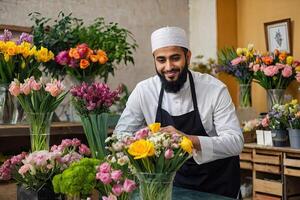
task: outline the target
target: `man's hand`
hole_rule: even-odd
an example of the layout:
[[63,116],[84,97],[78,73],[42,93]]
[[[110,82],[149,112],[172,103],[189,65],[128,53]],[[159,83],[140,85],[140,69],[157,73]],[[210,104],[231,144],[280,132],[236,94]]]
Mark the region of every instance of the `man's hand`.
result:
[[161,126],[161,131],[163,132],[167,132],[171,134],[175,132],[176,133],[183,135],[187,137],[191,140],[193,144],[193,148],[198,151],[202,150],[201,149],[200,140],[199,142],[198,136],[194,135],[188,135],[178,130],[174,127],[169,125],[170,126],[162,127]]

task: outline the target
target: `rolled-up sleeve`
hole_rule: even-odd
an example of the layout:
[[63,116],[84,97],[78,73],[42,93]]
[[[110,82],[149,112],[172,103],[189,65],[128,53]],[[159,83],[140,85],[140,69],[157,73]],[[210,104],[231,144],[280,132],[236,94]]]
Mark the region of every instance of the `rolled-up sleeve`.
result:
[[210,136],[212,137],[204,136],[198,136],[201,146],[201,151],[194,151],[193,156],[195,161],[199,164],[206,163],[211,161],[228,157],[233,156],[239,155],[243,149],[244,141],[240,126],[239,121],[236,115],[235,108],[233,104],[229,93],[226,87],[224,85],[212,101],[213,105],[211,107],[213,115],[212,124],[213,128],[216,133],[216,136]]

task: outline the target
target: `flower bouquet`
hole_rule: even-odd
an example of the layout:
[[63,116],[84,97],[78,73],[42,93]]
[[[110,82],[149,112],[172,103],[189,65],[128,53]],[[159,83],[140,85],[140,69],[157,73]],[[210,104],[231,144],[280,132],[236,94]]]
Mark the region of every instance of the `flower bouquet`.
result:
[[104,75],[101,73],[105,73],[106,69],[105,63],[108,61],[108,58],[105,51],[101,50],[91,50],[87,44],[83,43],[78,45],[74,48],[70,48],[69,50],[62,51],[55,57],[55,61],[59,64],[65,66],[67,73],[71,76],[76,78],[80,82],[90,82],[98,75]]
[[86,145],[81,144],[80,140],[75,138],[71,140],[69,139],[63,140],[61,144],[52,146],[50,151],[45,150],[32,152],[33,153],[28,154],[24,152],[5,161],[3,165],[0,168],[0,180],[8,180],[12,178],[17,181],[18,185],[29,191],[33,191],[38,193],[41,191],[45,192],[46,188],[52,194],[47,198],[54,199],[54,195],[51,182],[52,178],[57,174],[60,173],[72,164],[72,163],[77,162],[85,156],[90,156],[90,151]]
[[289,127],[288,129],[290,141],[290,144],[292,148],[296,148],[300,149],[300,107],[298,103],[298,100],[295,99],[290,102],[284,105],[287,107],[288,113],[288,122]]
[[[38,69],[41,63],[46,63],[53,59],[54,56],[52,52],[42,46],[39,50],[33,45],[31,44],[32,40],[32,35],[23,32],[17,42],[11,40],[12,38],[12,34],[9,30],[4,30],[4,34],[0,36],[0,103],[0,109],[2,106],[3,110],[0,110],[0,115],[4,116],[0,117],[0,121],[3,117],[3,123],[16,123],[17,119],[20,119],[22,114],[16,111],[17,108],[15,104],[14,99],[10,95],[8,91],[8,84],[16,78],[22,81],[31,76],[40,77],[42,72]],[[3,92],[1,95],[1,90]]]
[[126,155],[119,156],[119,158],[110,155],[110,160],[105,161],[100,164],[97,168],[96,181],[97,179],[97,187],[100,192],[101,195],[103,200],[117,199],[122,200],[129,200],[131,196],[130,195],[136,188],[136,182],[129,177],[133,175],[131,175],[129,170],[128,169],[128,159],[126,163],[118,163],[117,160]]
[[[123,151],[127,154],[135,173],[139,179],[140,191],[140,198],[144,200],[148,200],[152,199],[161,200],[171,199],[173,180],[176,172],[191,155],[193,146],[191,141],[186,137],[177,133],[171,133],[160,132],[160,123],[155,123],[146,128],[144,128],[138,131],[133,135],[126,135],[118,140],[114,139],[108,140],[110,144],[111,148],[124,150]],[[116,135],[114,138],[118,138]]]
[[283,102],[284,91],[289,85],[295,79],[297,75],[296,71],[296,67],[300,65],[300,63],[294,60],[292,56],[288,56],[285,52],[280,52],[279,50],[275,50],[272,54],[269,54],[257,57],[255,63],[252,67],[254,74],[254,78],[257,83],[267,90],[268,100],[268,105],[269,111],[274,104],[282,104]]
[[84,131],[94,158],[102,159],[106,156],[105,145],[105,139],[107,138],[107,134],[108,124],[107,124],[109,108],[114,102],[118,100],[120,91],[119,90],[111,91],[107,84],[95,82],[91,84],[83,83],[81,85],[71,88],[72,102],[76,110],[79,114],[83,125]]
[[10,85],[9,88],[10,93],[14,96],[16,96],[20,104],[26,113],[26,117],[30,125],[31,147],[31,151],[45,150],[49,149],[49,137],[52,115],[55,110],[62,101],[67,93],[68,92],[64,92],[64,87],[61,82],[57,80],[53,80],[49,83],[44,84],[42,80],[37,82],[34,77],[30,77],[22,83],[15,79]]
[[222,50],[218,53],[218,58],[219,64],[216,71],[219,72],[224,72],[235,77],[240,85],[240,95],[239,100],[241,108],[247,107],[251,107],[251,83],[253,79],[253,71],[251,67],[257,55],[255,50],[252,44],[249,44],[247,48],[237,48],[236,52],[233,48],[226,48]]

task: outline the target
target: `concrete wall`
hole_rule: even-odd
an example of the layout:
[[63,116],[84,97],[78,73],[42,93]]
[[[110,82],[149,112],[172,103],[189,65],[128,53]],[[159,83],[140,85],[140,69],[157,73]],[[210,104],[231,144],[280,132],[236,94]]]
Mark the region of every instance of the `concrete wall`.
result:
[[132,90],[136,83],[156,73],[155,72],[151,53],[150,36],[152,31],[162,26],[179,26],[187,30],[189,29],[189,15],[188,0],[48,0],[0,0],[0,24],[6,24],[27,26],[31,26],[32,24],[28,15],[31,12],[37,11],[48,17],[56,17],[61,10],[67,13],[73,12],[73,16],[84,19],[85,23],[89,23],[94,19],[98,17],[104,17],[107,22],[113,21],[130,30],[134,35],[139,47],[134,55],[135,59],[135,66],[119,66],[114,78],[110,77],[109,82],[113,87],[120,83],[125,83]]

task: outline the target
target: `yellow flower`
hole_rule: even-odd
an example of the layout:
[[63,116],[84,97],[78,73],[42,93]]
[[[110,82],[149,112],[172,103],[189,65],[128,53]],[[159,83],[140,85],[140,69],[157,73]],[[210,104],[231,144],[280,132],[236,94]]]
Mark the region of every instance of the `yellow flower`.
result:
[[292,56],[288,56],[286,59],[286,63],[289,65],[292,65],[293,61],[293,57]]
[[37,51],[35,55],[37,59],[37,61],[42,62],[47,62],[52,59],[54,58],[54,54],[46,48],[42,47],[41,48],[41,49]]
[[153,123],[149,125],[148,126],[148,127],[152,133],[155,133],[159,131],[161,126],[161,124],[159,123]]
[[9,55],[5,53],[4,55],[4,59],[7,63],[9,61],[10,57]]
[[153,156],[155,152],[154,148],[154,144],[151,142],[147,141],[143,139],[136,141],[129,146],[128,153],[133,156],[134,156],[134,159],[139,159],[151,156]]
[[238,56],[241,56],[243,52],[242,48],[237,48],[236,52]]
[[297,105],[298,101],[297,99],[293,99],[291,102],[292,105]]
[[296,72],[300,72],[300,65],[295,68]]
[[193,146],[192,141],[188,138],[184,136],[180,144],[180,145],[182,149],[190,154],[192,153]]

